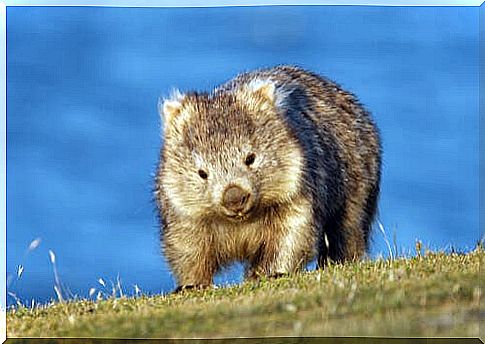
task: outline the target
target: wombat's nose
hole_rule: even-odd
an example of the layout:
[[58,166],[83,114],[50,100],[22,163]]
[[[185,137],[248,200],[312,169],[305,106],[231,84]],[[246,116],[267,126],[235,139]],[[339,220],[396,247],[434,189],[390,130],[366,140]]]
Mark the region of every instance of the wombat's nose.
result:
[[250,193],[237,186],[233,185],[225,190],[223,194],[222,205],[227,209],[237,213],[242,211],[245,207],[250,197]]

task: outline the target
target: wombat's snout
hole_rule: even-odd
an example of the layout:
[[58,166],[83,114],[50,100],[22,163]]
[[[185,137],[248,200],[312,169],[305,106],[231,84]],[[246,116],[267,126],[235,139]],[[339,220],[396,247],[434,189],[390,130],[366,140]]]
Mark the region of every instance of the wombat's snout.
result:
[[222,199],[222,206],[228,210],[236,215],[247,212],[251,208],[252,202],[251,193],[247,191],[236,185],[229,185],[224,191]]

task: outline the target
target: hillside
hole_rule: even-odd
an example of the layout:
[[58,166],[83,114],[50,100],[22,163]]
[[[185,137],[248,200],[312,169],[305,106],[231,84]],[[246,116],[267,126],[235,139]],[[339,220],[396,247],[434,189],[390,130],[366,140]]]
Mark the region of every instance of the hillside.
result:
[[182,338],[289,336],[468,336],[477,337],[479,333],[479,322],[484,323],[485,308],[480,307],[481,287],[479,283],[480,267],[485,261],[485,251],[480,247],[467,254],[447,253],[428,253],[405,259],[365,261],[343,265],[331,265],[323,271],[304,272],[295,276],[243,284],[231,287],[189,292],[173,295],[148,296],[113,298],[97,301],[79,300],[61,303],[56,302],[31,308],[19,307],[7,311],[7,337],[135,337]]

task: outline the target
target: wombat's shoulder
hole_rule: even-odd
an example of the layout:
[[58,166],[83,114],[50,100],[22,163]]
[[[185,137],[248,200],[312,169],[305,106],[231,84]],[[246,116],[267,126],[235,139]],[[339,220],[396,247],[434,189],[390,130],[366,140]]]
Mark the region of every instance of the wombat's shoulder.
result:
[[332,83],[331,81],[321,76],[294,65],[281,65],[274,67],[260,69],[242,73],[216,88],[216,91],[226,91],[239,88],[243,85],[248,84],[256,80],[265,81],[271,81],[280,87],[289,86],[295,82],[300,83],[319,81],[325,83]]

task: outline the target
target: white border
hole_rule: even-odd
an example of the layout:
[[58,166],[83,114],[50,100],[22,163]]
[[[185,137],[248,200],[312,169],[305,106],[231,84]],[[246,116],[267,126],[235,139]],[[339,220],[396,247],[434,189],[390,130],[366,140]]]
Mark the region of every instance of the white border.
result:
[[81,5],[75,0],[71,2],[67,0],[12,0],[4,2],[0,1],[0,123],[0,158],[3,164],[0,170],[0,205],[2,204],[0,216],[0,344],[6,340],[6,232],[6,105],[6,6],[94,6],[117,7],[218,7],[249,6],[272,6],[285,5],[289,6],[320,5],[354,5],[377,6],[481,6],[485,0],[429,0],[425,1],[413,0],[389,0],[385,1],[373,0],[364,1],[354,0],[339,1],[323,0],[307,0],[303,3],[294,4],[294,0],[266,0],[261,2],[249,1],[238,1],[237,3],[226,0],[141,0],[84,0]]
[[6,7],[5,3],[0,1],[0,123],[0,159],[3,163],[0,169],[0,203],[1,207],[0,214],[0,281],[1,285],[0,290],[0,344],[6,340]]
[[485,0],[380,0],[345,0],[341,1],[337,0],[306,0],[300,3],[295,4],[295,0],[264,0],[260,1],[250,0],[240,0],[236,1],[226,0],[128,0],[60,0],[7,0],[7,6],[94,6],[117,7],[222,7],[245,6],[277,6],[332,5],[349,5],[378,6],[480,6]]

